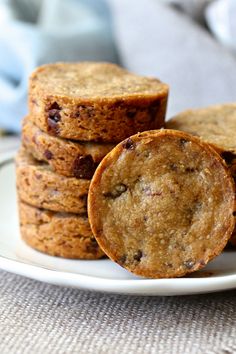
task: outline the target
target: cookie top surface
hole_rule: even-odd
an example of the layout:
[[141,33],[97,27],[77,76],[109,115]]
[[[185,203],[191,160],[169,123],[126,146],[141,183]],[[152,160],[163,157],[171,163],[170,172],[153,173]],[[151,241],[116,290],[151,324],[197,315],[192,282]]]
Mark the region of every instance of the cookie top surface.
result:
[[156,278],[177,277],[201,268],[211,259],[222,251],[233,230],[234,224],[234,185],[231,177],[222,159],[211,147],[186,133],[170,130],[160,130],[147,132],[135,135],[119,144],[104,158],[95,173],[90,186],[88,202],[88,212],[92,230],[100,246],[110,258],[137,275]]
[[202,138],[206,142],[212,145],[220,151],[229,151],[236,154],[236,102],[231,104],[227,104],[212,106],[205,108],[185,111],[175,116],[165,124],[168,129],[181,130]]
[[128,72],[128,71],[114,64],[109,63],[83,62],[78,63],[57,63],[44,65],[36,69],[32,74],[30,80],[30,88],[34,87],[41,94],[48,96],[60,96],[73,98],[94,99],[101,99],[133,97],[135,98],[141,95],[150,96],[158,94],[166,94],[168,90],[168,86],[157,79],[138,76]]

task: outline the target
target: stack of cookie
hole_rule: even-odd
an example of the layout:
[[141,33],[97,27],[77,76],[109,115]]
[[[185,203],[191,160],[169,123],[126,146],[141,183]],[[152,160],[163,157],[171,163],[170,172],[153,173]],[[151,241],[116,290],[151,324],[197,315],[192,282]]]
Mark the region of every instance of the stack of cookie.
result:
[[26,243],[38,250],[48,254],[70,258],[91,259],[97,259],[104,255],[92,234],[87,216],[87,197],[90,181],[98,164],[109,151],[119,142],[137,132],[164,127],[164,123],[168,92],[168,86],[155,79],[136,76],[113,64],[103,63],[83,62],[85,63],[59,63],[46,65],[37,69],[30,78],[29,95],[29,115],[23,120],[22,135],[22,146],[16,158],[17,186],[18,191],[21,234]]

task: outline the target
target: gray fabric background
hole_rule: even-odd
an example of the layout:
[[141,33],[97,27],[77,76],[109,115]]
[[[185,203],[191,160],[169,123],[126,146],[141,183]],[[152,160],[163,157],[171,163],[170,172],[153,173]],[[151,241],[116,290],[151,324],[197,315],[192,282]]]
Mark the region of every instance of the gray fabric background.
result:
[[30,354],[34,353],[51,354],[73,353],[88,354],[106,353],[110,354],[140,354],[147,353],[170,354],[198,353],[225,354],[236,353],[236,291],[206,295],[173,297],[137,297],[99,294],[52,286],[0,271],[0,354],[17,353]]
[[185,14],[165,5],[159,0],[108,0],[114,21],[114,31],[120,57],[124,65],[130,70],[139,74],[157,77],[170,85],[170,92],[168,112],[169,117],[183,110],[191,108],[236,101],[236,57],[216,41],[212,35],[203,27],[192,20]]

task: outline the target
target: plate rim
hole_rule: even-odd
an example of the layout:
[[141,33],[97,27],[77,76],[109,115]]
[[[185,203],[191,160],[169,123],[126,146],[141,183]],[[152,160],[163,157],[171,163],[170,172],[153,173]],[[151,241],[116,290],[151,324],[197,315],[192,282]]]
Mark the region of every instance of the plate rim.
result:
[[55,285],[72,287],[84,290],[89,290],[101,292],[121,294],[140,295],[156,296],[159,295],[163,296],[184,295],[189,295],[220,291],[225,290],[230,290],[236,288],[236,274],[201,278],[180,278],[158,279],[113,279],[62,271],[42,267],[13,259],[0,254],[0,269],[35,280]]

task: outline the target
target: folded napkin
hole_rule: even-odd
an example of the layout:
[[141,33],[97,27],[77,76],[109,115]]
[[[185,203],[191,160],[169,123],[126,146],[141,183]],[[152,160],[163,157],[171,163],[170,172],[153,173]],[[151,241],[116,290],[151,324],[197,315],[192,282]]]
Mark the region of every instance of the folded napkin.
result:
[[0,127],[11,130],[19,131],[21,118],[26,114],[27,88],[28,76],[35,67],[48,62],[61,61],[98,60],[117,61],[117,56],[111,34],[107,7],[104,1],[100,0],[99,4],[91,0],[84,1],[66,0],[20,0],[22,1],[13,0],[10,2],[6,1],[0,3],[0,118]]

